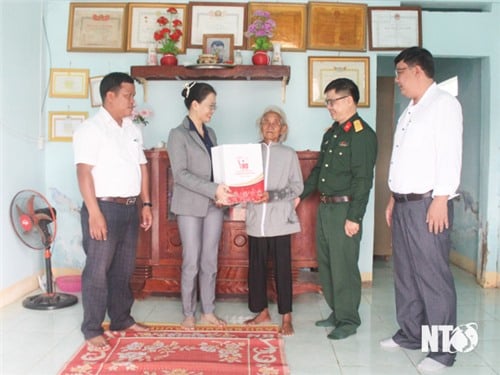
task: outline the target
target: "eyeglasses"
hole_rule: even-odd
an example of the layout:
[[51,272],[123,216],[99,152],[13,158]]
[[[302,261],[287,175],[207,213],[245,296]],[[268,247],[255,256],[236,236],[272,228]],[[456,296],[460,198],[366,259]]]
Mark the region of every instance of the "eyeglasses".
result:
[[325,105],[328,107],[332,107],[335,103],[336,102],[342,99],[349,97],[349,95],[346,95],[338,98],[328,99],[325,100]]
[[398,77],[405,71],[411,68],[409,65],[408,67],[398,68],[395,69],[395,76]]

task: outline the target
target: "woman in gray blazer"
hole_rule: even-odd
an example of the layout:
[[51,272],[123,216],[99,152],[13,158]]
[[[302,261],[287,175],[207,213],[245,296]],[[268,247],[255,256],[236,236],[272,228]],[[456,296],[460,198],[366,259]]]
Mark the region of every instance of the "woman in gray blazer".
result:
[[186,84],[181,94],[189,113],[180,125],[170,131],[167,147],[169,154],[174,181],[171,211],[176,215],[182,246],[182,258],[181,293],[184,319],[181,325],[187,329],[194,329],[196,321],[195,316],[197,301],[198,283],[200,292],[201,312],[201,323],[221,326],[226,323],[214,314],[215,289],[219,240],[221,235],[223,220],[223,211],[220,204],[226,203],[231,195],[227,186],[213,182],[211,155],[211,148],[218,143],[214,130],[204,125],[210,121],[216,109],[216,93],[213,87],[207,83],[191,82]]

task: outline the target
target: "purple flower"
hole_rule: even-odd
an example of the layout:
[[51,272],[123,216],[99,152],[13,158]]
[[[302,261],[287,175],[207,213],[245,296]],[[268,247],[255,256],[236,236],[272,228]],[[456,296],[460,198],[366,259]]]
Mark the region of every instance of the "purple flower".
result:
[[253,15],[254,21],[249,25],[247,30],[245,33],[245,37],[267,37],[269,38],[273,36],[273,32],[276,26],[275,21],[270,18],[270,12],[262,10],[256,10]]

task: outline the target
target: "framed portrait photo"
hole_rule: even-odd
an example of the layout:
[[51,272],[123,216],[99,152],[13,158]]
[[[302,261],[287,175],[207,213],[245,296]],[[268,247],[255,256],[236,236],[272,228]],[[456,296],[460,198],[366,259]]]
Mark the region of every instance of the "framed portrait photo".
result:
[[307,49],[329,50],[350,51],[366,51],[366,30],[367,6],[364,4],[340,3],[320,2],[310,2],[308,6],[308,18]]
[[370,50],[400,50],[414,46],[422,47],[422,32],[421,7],[368,7],[369,33],[369,46]]
[[233,63],[234,59],[233,49],[234,49],[234,34],[203,34],[203,54],[211,54],[217,56],[217,63]]
[[154,39],[154,32],[160,28],[156,21],[161,16],[168,17],[167,9],[171,8],[175,8],[177,12],[176,16],[182,23],[182,27],[179,28],[183,33],[177,44],[181,54],[186,52],[186,38],[187,18],[188,8],[187,4],[161,3],[130,3],[128,6],[128,24],[127,47],[127,51],[136,52],[146,52],[149,46],[156,43]]
[[50,97],[69,98],[88,98],[88,89],[89,69],[66,69],[52,68],[50,71],[50,86],[49,95]]
[[308,103],[309,107],[325,107],[324,89],[328,83],[337,78],[348,78],[355,82],[358,87],[360,94],[360,98],[358,104],[359,107],[369,107],[370,101],[369,92],[369,57],[317,57],[309,56],[308,61],[309,78]]
[[49,112],[49,130],[48,137],[49,141],[71,142],[75,128],[85,120],[88,116],[88,112],[68,112],[60,111],[58,112]]
[[70,11],[68,27],[67,48],[68,51],[83,52],[120,52],[125,51],[125,45],[127,30],[127,3],[90,3],[70,3]]
[[[273,37],[270,39],[274,43],[280,43],[282,51],[306,51],[306,36],[307,14],[307,4],[291,3],[284,3],[250,2],[248,5],[248,16],[247,25],[251,25],[255,11],[259,10],[268,11],[272,20],[276,21],[276,26]],[[254,43],[252,38],[248,44],[248,48]]]
[[202,2],[189,2],[188,11],[189,26],[189,38],[188,47],[196,48],[202,47],[204,34],[232,34],[234,37],[234,47],[246,48],[246,39],[244,35],[246,25],[247,13],[247,3]]

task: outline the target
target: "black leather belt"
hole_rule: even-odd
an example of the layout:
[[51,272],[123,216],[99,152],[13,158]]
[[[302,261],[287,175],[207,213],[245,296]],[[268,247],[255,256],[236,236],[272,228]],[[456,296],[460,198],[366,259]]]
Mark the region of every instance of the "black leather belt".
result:
[[97,199],[101,201],[111,202],[126,205],[132,205],[136,204],[137,198],[138,197],[98,197]]
[[320,195],[320,202],[323,203],[342,203],[349,202],[352,200],[350,196],[334,196],[324,195]]
[[430,191],[422,194],[418,194],[412,193],[406,194],[392,193],[393,196],[395,201],[400,203],[403,202],[413,201],[417,201],[421,200],[425,198],[432,197],[432,190]]

